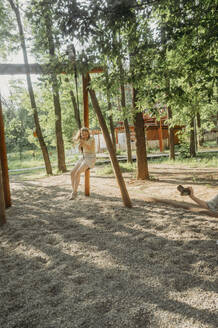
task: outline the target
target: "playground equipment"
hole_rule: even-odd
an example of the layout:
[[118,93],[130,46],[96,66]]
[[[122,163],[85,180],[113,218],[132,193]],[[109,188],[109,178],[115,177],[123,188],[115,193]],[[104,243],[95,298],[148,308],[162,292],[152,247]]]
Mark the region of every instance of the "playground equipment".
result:
[[[97,67],[82,76],[83,88],[83,94],[84,116],[84,126],[89,128],[89,116],[88,97],[88,93],[90,93],[93,105],[101,127],[107,145],[111,160],[117,180],[118,184],[120,188],[122,198],[125,206],[130,207],[132,206],[125,184],[116,156],[112,143],[110,139],[110,135],[105,122],[104,118],[102,114],[95,95],[94,90],[88,89],[89,82],[90,80],[89,73],[98,73],[103,72],[102,68]],[[90,170],[86,170],[85,175],[85,195],[88,196],[90,195]],[[3,179],[7,180],[9,187],[8,173],[8,169],[6,164],[3,159],[6,158],[6,148],[5,151],[5,155],[3,155],[3,150],[0,154],[1,159],[3,160],[4,168],[2,175]],[[13,67],[9,66],[11,71],[6,70],[9,68],[5,67],[3,74],[17,74],[17,68],[13,71]],[[25,65],[20,65],[19,69],[25,67]],[[3,118],[2,120],[2,126],[4,129]],[[7,197],[8,192],[4,191],[4,192]],[[0,75],[2,69],[0,65]],[[21,70],[24,74],[25,70]],[[2,140],[2,145],[5,144]]]
[[8,167],[7,158],[6,146],[5,142],[4,127],[3,117],[2,108],[1,95],[0,97],[0,225],[4,224],[6,221],[5,212],[5,208],[7,208],[11,206],[10,186],[9,183]]
[[4,224],[5,222],[6,224],[5,208],[4,190],[3,186],[2,171],[1,164],[1,160],[0,163],[0,226]]

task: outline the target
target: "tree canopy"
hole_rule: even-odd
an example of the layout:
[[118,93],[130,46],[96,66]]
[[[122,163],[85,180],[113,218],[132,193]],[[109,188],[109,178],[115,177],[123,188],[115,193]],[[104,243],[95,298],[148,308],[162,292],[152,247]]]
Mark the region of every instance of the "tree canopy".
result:
[[[120,83],[124,84],[126,97],[129,97],[129,88],[137,88],[136,110],[159,117],[166,108],[170,108],[172,114],[168,119],[170,126],[183,125],[185,121],[187,126],[186,133],[188,137],[193,129],[193,120],[202,120],[198,133],[217,125],[217,89],[216,85],[217,49],[217,5],[215,0],[197,0],[193,1],[181,0],[92,0],[81,1],[75,0],[32,0],[28,2],[18,0],[18,5],[25,3],[22,12],[25,32],[30,45],[30,50],[39,64],[49,64],[57,78],[54,84],[54,75],[48,74],[40,77],[36,90],[36,94],[40,105],[40,120],[49,142],[52,146],[55,132],[51,126],[52,120],[56,120],[55,113],[52,114],[52,96],[55,92],[54,86],[58,86],[61,107],[63,134],[65,142],[70,142],[72,131],[76,130],[76,120],[73,113],[73,107],[70,90],[75,93],[80,110],[82,106],[82,96],[81,83],[78,79],[78,74],[87,72],[95,66],[101,66],[105,68],[104,73],[92,78],[92,85],[98,93],[103,112],[108,123],[112,116],[115,121],[127,118],[132,123],[134,119],[134,114],[131,101],[124,105],[124,111],[120,111],[119,101],[121,94]],[[13,54],[18,48],[17,33],[11,9],[8,5],[8,1],[0,0],[0,34],[2,41],[0,50],[2,57],[9,53]],[[66,82],[65,76],[59,74],[58,68],[61,64],[65,65],[65,72],[70,83]],[[15,107],[20,106],[20,110],[28,112],[28,104],[16,101]],[[96,114],[92,113],[90,117],[91,127],[97,126]],[[112,106],[107,106],[108,100]],[[74,75],[68,73],[74,71]]]

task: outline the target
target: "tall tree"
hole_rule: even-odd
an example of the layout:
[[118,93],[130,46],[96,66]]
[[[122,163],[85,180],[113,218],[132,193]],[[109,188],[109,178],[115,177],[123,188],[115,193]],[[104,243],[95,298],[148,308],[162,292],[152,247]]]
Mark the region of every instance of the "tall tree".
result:
[[[214,119],[214,115],[208,115],[208,110],[216,112],[214,87],[215,75],[215,64],[217,36],[213,27],[216,23],[216,3],[211,0],[197,0],[192,2],[186,0],[142,1],[138,0],[120,1],[107,0],[103,2],[99,0],[88,0],[84,2],[72,1],[70,5],[63,0],[58,0],[57,18],[64,33],[69,38],[78,37],[90,63],[96,63],[100,58],[99,53],[107,54],[111,67],[115,58],[112,50],[114,46],[112,40],[113,33],[119,31],[126,32],[126,41],[130,44],[134,64],[131,64],[131,71],[134,73],[129,80],[135,88],[137,97],[137,107],[132,114],[147,110],[157,116],[157,109],[164,105],[168,108],[168,118],[170,125],[170,135],[173,136],[173,125],[189,122],[189,114],[199,112],[202,117],[203,127],[209,129]],[[108,52],[102,52],[103,47],[100,43],[102,32],[107,32],[108,36],[104,49]],[[161,30],[164,25],[165,32],[165,49],[163,57],[163,42],[161,42]],[[189,85],[190,80],[193,84],[192,89]],[[92,47],[88,46],[91,39]],[[122,41],[122,47],[126,45]],[[144,152],[143,158],[147,157]],[[187,128],[186,132],[192,130]],[[170,152],[173,154],[173,147]]]
[[[82,126],[81,122],[79,109],[78,105],[78,101],[77,101],[73,91],[71,87],[70,90],[70,96],[74,110],[74,116],[79,130]],[[70,84],[69,79],[67,78],[64,80],[69,83],[70,86]]]
[[[166,28],[164,23],[162,23],[161,26],[161,37],[162,49],[161,53],[162,59],[165,62],[163,76],[164,74],[165,83],[166,103],[168,103],[171,97],[170,82],[170,77],[166,56],[167,49],[166,36]],[[171,124],[173,116],[173,112],[171,108],[170,104],[167,104],[167,110],[168,126],[168,130],[169,138],[168,136],[169,144],[170,154],[170,159],[175,160],[175,156],[174,139],[174,130]]]
[[58,60],[57,59],[55,48],[55,43],[54,24],[52,15],[52,11],[47,1],[32,0],[32,7],[35,14],[29,13],[28,16],[31,20],[32,24],[38,25],[33,28],[35,39],[37,42],[37,47],[41,47],[44,51],[48,53],[48,59],[51,73],[50,76],[50,81],[52,88],[55,117],[56,146],[57,150],[58,169],[62,172],[66,172],[65,156],[64,143],[62,131],[62,119],[60,99],[59,92],[59,82],[57,76],[56,69]]
[[[131,51],[135,54],[137,53],[137,49],[136,45],[137,41],[134,37],[132,32],[132,18],[134,15],[131,10],[136,6],[138,1],[121,1],[117,2],[109,1],[102,3],[102,1],[92,1],[90,0],[84,5],[78,3],[75,0],[70,7],[65,5],[63,1],[59,3],[58,19],[60,20],[60,25],[63,31],[68,38],[74,36],[79,37],[82,43],[91,38],[92,44],[93,54],[96,54],[95,44],[98,45],[97,49],[100,50],[100,53],[107,54],[112,63],[114,59],[111,49],[114,45],[110,34],[118,32],[120,29],[125,28],[129,21],[129,28],[126,34],[132,33]],[[143,160],[138,167],[138,178],[143,179],[148,177],[148,173],[144,127],[139,120],[143,122],[143,117],[142,113],[138,113],[139,109],[136,105],[136,101],[134,101],[135,124],[135,128],[137,131],[136,138],[143,138],[136,142],[139,161]],[[104,46],[99,47],[102,35],[102,31],[112,31],[109,35],[107,42],[104,38]],[[134,27],[136,30],[136,23]],[[135,81],[137,83],[136,78]]]
[[138,70],[137,63],[139,59],[138,55],[138,47],[140,47],[140,36],[137,30],[137,17],[134,11],[129,23],[128,30],[129,30],[128,37],[128,43],[130,59],[130,64],[131,80],[133,87],[133,115],[135,132],[136,144],[137,171],[137,179],[149,179],[148,165],[147,160],[147,154],[145,138],[145,134],[144,121],[143,114],[138,105],[138,74]]
[[106,84],[106,92],[108,108],[107,109],[110,114],[109,117],[110,133],[111,131],[112,140],[115,152],[116,152],[116,140],[114,126],[113,117],[112,110],[111,97],[111,93],[109,79],[108,72],[108,68],[105,68]]
[[23,27],[22,23],[18,4],[15,4],[13,0],[8,0],[14,13],[15,13],[19,32],[21,47],[22,49],[25,66],[26,72],[26,76],[28,88],[30,99],[31,105],[33,112],[36,129],[37,136],[39,141],[43,156],[45,164],[47,174],[52,174],[52,169],[50,160],[46,144],[45,143],[42,133],[41,128],[39,121],[38,113],[35,98],[31,80],[30,73],[28,58]]
[[[54,71],[51,74],[51,79],[53,94],[54,107],[56,119],[55,121],[56,141],[57,149],[58,163],[58,167],[59,171],[64,172],[66,172],[66,170],[64,144],[62,132],[62,124],[61,109],[59,93],[59,85],[58,81],[57,76]],[[52,32],[52,23],[49,12],[46,7],[45,21],[46,31],[46,35],[48,39],[49,53],[50,57],[50,61],[51,67],[53,63],[53,59],[55,59],[55,47]]]
[[124,127],[125,129],[126,139],[127,157],[127,161],[130,163],[132,163],[132,157],[131,142],[129,124],[128,119],[126,113],[127,112],[126,107],[125,85],[124,75],[124,71],[121,58],[121,55],[118,55],[118,66],[120,78],[120,84],[121,102],[121,107],[123,114]]

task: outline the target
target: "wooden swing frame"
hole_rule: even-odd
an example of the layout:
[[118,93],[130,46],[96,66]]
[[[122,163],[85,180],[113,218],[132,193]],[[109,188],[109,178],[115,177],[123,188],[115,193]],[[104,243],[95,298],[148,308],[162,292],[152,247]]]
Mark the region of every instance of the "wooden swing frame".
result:
[[[9,179],[8,169],[7,156],[6,146],[4,132],[4,125],[2,109],[1,100],[0,98],[0,225],[6,223],[5,208],[11,207],[11,197]],[[89,73],[101,73],[104,71],[102,67],[97,67],[82,76],[83,90],[84,123],[85,127],[89,128],[89,110],[88,97],[88,93]],[[90,170],[85,170],[85,196],[90,196]],[[2,72],[2,64],[0,67],[0,75],[13,74],[18,74],[17,68],[15,69],[12,65],[8,65],[10,69],[9,71],[7,66]],[[25,68],[24,70],[25,65],[19,65],[19,69],[23,68],[21,74],[25,72]],[[43,73],[38,71],[34,71],[31,73]],[[128,206],[131,206],[130,201]]]
[[[87,73],[82,75],[83,89],[83,95],[84,117],[84,126],[87,128],[89,128],[89,112],[88,93],[88,86],[89,80],[88,75],[91,73],[101,73],[104,71],[103,68],[100,67],[92,69],[89,73]],[[85,173],[85,196],[90,196],[90,170],[86,170]]]
[[1,97],[0,95],[0,225],[2,225],[6,223],[5,207],[6,208],[7,208],[11,206],[11,197],[10,190],[9,177],[8,170],[7,153],[5,140],[4,127],[3,115]]

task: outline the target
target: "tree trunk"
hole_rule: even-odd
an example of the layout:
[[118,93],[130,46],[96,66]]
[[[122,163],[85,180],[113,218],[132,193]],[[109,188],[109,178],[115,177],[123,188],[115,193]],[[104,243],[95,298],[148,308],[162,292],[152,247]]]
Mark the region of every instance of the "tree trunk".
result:
[[134,86],[137,81],[137,70],[135,64],[135,56],[137,56],[137,47],[136,45],[139,40],[139,35],[137,32],[137,25],[135,13],[132,18],[132,22],[128,39],[129,59],[130,63],[130,67],[131,77],[133,85],[133,89],[132,100],[133,110],[134,126],[136,142],[136,151],[137,169],[137,173],[136,178],[144,180],[149,178],[148,166],[147,161],[147,154],[146,147],[145,132],[143,114],[142,112],[139,112],[136,104],[137,100],[137,91]]
[[72,90],[70,90],[70,94],[72,103],[73,104],[75,119],[77,123],[78,129],[81,129],[82,125],[81,124],[80,115],[78,107],[76,100],[76,99]]
[[136,141],[136,148],[137,168],[137,179],[143,179],[141,180],[149,179],[148,167],[147,160],[147,154],[146,150],[145,133],[144,124],[143,113],[141,112],[137,112],[136,101],[136,91],[133,87],[133,108],[135,112],[134,119],[134,125]]
[[36,129],[36,133],[39,141],[40,146],[43,156],[45,164],[47,174],[52,174],[52,169],[47,148],[43,137],[39,121],[37,109],[31,80],[28,60],[26,47],[24,35],[23,28],[20,16],[19,8],[14,4],[13,0],[9,0],[9,2],[12,8],[15,13],[17,21],[19,32],[21,44],[24,60],[26,71],[26,76],[29,94],[30,98],[31,106],[33,110],[34,120]]
[[62,130],[62,125],[61,110],[58,86],[57,76],[54,74],[52,74],[52,82],[53,98],[55,114],[55,118],[56,118],[55,122],[56,142],[57,148],[58,166],[58,170],[61,172],[66,172],[65,156],[64,145]]
[[131,207],[131,201],[129,197],[128,192],[126,188],[125,182],[122,176],[122,175],[116,155],[110,136],[106,123],[104,118],[97,100],[96,95],[93,89],[89,88],[89,91],[94,109],[98,118],[107,147],[108,151],[109,151],[110,157],[112,164],[117,180],[118,184],[120,188],[122,198],[125,206],[127,207]]
[[125,91],[124,84],[121,83],[121,105],[124,116],[124,125],[126,137],[127,156],[127,161],[130,163],[132,163],[132,155],[131,144],[130,131],[129,127],[128,120],[129,119],[125,118],[125,109],[126,105],[125,96]]
[[116,139],[114,127],[113,116],[111,115],[109,116],[110,132],[111,132],[112,140],[115,152],[116,152]]
[[[118,56],[118,62],[120,77],[120,81],[121,99],[121,106],[123,114],[124,120],[124,125],[126,137],[126,141],[127,157],[127,161],[130,163],[132,163],[132,157],[131,142],[129,126],[128,121],[125,114],[126,106],[125,90],[124,83],[124,71],[121,59],[121,56]],[[119,41],[120,43],[120,40]]]
[[[54,73],[51,74],[52,79],[52,83],[53,99],[55,115],[55,121],[56,143],[57,150],[58,166],[58,170],[61,172],[66,172],[65,155],[63,136],[62,129],[62,120],[61,109],[59,93],[59,88],[58,84],[57,75]],[[50,59],[51,66],[55,58],[55,47],[51,27],[52,29],[52,22],[50,21],[48,13],[47,12],[46,18],[45,20],[48,43]]]
[[195,139],[195,131],[194,124],[195,126],[194,119],[195,121],[194,116],[191,120],[191,123],[190,127],[191,125],[190,140],[190,156],[192,157],[196,157]]
[[6,223],[5,206],[4,191],[3,182],[2,171],[1,160],[0,163],[0,226],[1,226]]
[[199,111],[197,114],[197,125],[198,129],[199,141],[199,146],[203,146],[204,140],[204,139],[201,128],[201,119]]
[[[175,155],[174,138],[174,129],[173,127],[169,127],[168,129],[169,137],[169,143],[170,155],[170,159],[175,160]],[[168,105],[167,112],[169,121],[172,117],[172,111],[170,107]]]
[[[70,90],[70,95],[74,110],[74,114],[75,118],[78,128],[79,129],[81,129],[82,125],[81,124],[80,114],[77,101],[76,102],[76,98],[74,94],[73,90]],[[67,78],[64,80],[69,83],[69,79]]]
[[132,156],[131,143],[131,139],[129,125],[128,120],[126,117],[124,120],[124,125],[126,136],[127,153],[127,162],[131,163],[131,165],[133,161],[132,160]]
[[198,137],[197,139],[198,135],[197,137],[197,131],[196,118],[194,118],[194,132],[195,146],[195,153],[197,153],[198,149]]
[[[108,108],[108,112],[111,112],[112,108],[111,103],[111,97],[109,85],[109,81],[108,72],[106,68],[105,72],[106,78],[106,89]],[[116,152],[116,140],[113,121],[113,116],[112,113],[109,117],[110,130],[111,132],[112,140],[115,152]]]
[[[218,129],[218,112],[216,116],[217,124],[216,123],[217,127]],[[216,139],[216,143],[218,146],[218,136]]]
[[[175,154],[174,135],[174,130],[171,126],[168,130],[169,135],[169,139],[170,159],[175,160]],[[161,28],[161,42],[163,46],[162,55],[163,59],[166,60],[166,53],[167,49],[166,40],[166,27],[165,23],[164,23]],[[167,67],[164,73],[165,78],[166,94],[166,95],[169,100],[170,96],[170,79],[168,69]],[[172,110],[170,106],[168,106],[167,109],[167,115],[169,120],[172,119]]]

